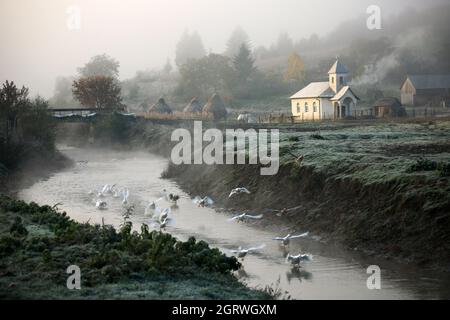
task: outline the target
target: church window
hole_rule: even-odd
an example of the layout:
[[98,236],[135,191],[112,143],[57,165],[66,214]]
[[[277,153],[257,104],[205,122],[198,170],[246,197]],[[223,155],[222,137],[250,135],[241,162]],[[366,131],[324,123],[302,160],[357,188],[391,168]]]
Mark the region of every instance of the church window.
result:
[[308,112],[308,104],[306,101],[304,107],[304,112]]
[[300,113],[301,112],[300,107],[300,103],[297,103],[297,113]]
[[316,102],[313,102],[313,112],[317,112],[317,106]]
[[334,77],[331,77],[331,81],[333,85],[334,83]]
[[343,77],[341,75],[340,80],[340,85],[343,85],[344,81]]

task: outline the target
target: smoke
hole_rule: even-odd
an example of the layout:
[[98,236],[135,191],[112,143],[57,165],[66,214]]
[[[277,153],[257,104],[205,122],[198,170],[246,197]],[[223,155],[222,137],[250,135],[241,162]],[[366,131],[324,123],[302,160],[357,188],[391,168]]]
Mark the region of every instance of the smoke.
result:
[[429,56],[427,52],[429,48],[423,45],[424,41],[423,40],[427,33],[426,28],[421,28],[410,31],[406,34],[400,34],[391,40],[395,44],[390,53],[383,56],[377,59],[373,62],[365,65],[363,73],[358,76],[351,81],[351,85],[360,86],[372,85],[384,81],[391,71],[405,64],[403,60],[405,52],[409,52],[413,54],[416,59],[420,59],[425,63],[426,57]]
[[363,74],[352,80],[351,84],[357,86],[362,86],[377,83],[384,80],[389,71],[399,66],[399,62],[397,53],[395,52],[391,54],[383,57],[374,64],[369,64],[364,66],[364,70]]

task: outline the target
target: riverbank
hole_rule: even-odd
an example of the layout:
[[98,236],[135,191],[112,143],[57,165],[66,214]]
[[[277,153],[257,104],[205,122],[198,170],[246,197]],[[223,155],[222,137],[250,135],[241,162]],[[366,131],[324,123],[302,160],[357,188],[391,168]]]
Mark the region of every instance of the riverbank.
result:
[[[344,243],[349,249],[363,251],[368,254],[431,268],[447,270],[450,259],[450,185],[449,178],[450,148],[450,121],[446,120],[435,121],[393,122],[378,122],[355,125],[337,123],[335,127],[325,124],[302,124],[281,130],[280,155],[281,169],[276,176],[260,176],[258,166],[207,165],[170,165],[163,177],[175,180],[192,195],[208,195],[214,198],[217,205],[240,211],[249,210],[261,212],[268,209],[296,208],[283,217],[268,213],[261,223],[261,227],[277,224],[290,227],[294,230],[308,230],[326,240]],[[132,145],[138,148],[145,147],[166,156],[170,153],[170,126],[139,127],[131,136]],[[229,201],[228,192],[236,186],[247,186],[253,193],[237,201]],[[290,153],[305,155],[302,164],[296,163]]]
[[13,195],[22,189],[33,184],[35,182],[46,178],[50,175],[73,165],[73,162],[57,150],[47,150],[31,149],[21,156],[16,167],[10,170],[5,170],[0,176],[0,194],[4,194]]
[[[55,208],[35,204],[0,196],[0,215],[2,223],[0,227],[0,299],[173,299],[270,299],[277,296],[276,290],[269,293],[271,289],[261,290],[249,289],[231,274],[241,266],[234,257],[227,257],[217,249],[211,249],[206,242],[196,241],[193,237],[183,243],[166,233],[150,231],[144,224],[139,232],[132,231],[131,223],[125,219],[119,231],[108,225],[94,225],[76,222]],[[71,265],[77,265],[81,271],[81,290],[70,290],[65,286],[69,275],[65,270]]]

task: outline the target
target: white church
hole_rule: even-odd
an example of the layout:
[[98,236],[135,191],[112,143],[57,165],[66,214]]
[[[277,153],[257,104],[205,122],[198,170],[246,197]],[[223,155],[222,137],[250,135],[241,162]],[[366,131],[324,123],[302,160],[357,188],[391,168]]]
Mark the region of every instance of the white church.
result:
[[345,66],[337,59],[328,73],[329,80],[325,82],[313,82],[308,85],[290,97],[291,102],[292,114],[296,120],[311,120],[334,119],[342,119],[353,114],[353,111],[359,99],[355,94],[347,83],[348,72]]

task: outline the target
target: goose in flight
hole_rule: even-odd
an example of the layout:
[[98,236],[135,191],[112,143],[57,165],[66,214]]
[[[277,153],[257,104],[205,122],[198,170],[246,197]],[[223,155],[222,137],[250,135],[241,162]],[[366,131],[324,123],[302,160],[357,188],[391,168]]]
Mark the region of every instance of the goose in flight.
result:
[[163,200],[163,198],[159,198],[159,199],[149,202],[145,207],[144,211],[144,215],[151,216],[155,213],[156,207],[157,209],[156,203],[162,200]]
[[288,253],[288,254],[286,257],[286,262],[290,262],[294,267],[300,267],[300,265],[301,263],[306,261],[307,262],[312,261],[312,256],[309,254],[301,254],[295,255],[295,256]]
[[213,205],[214,203],[214,201],[210,198],[207,196],[206,196],[202,198],[199,196],[197,196],[191,201],[199,207],[208,207]]
[[272,239],[274,240],[281,241],[283,246],[289,246],[290,242],[290,240],[305,237],[309,235],[309,232],[307,232],[297,235],[293,235],[289,234],[284,237],[276,237]]
[[229,195],[229,199],[230,198],[235,195],[239,194],[244,193],[250,194],[251,192],[247,189],[243,187],[237,187],[239,188],[232,189]]
[[244,249],[241,247],[235,250],[230,250],[231,252],[236,254],[238,258],[244,259],[246,255],[253,252],[262,250],[265,246],[265,244],[263,244],[257,247],[254,247],[246,249]]
[[246,213],[241,213],[243,214],[237,215],[235,216],[230,219],[229,220],[229,221],[233,221],[242,222],[246,220],[251,219],[256,220],[264,218],[262,214],[258,215],[250,215]]
[[161,221],[166,220],[171,212],[171,209],[169,208],[162,209],[158,207],[155,209],[155,213],[158,215],[158,219],[161,223]]
[[103,210],[107,209],[107,205],[106,201],[101,200],[97,200],[95,203],[96,208],[100,210]]
[[166,216],[161,216],[160,214],[160,217],[155,221],[159,226],[160,230],[166,229],[165,228],[169,225],[173,225],[174,223],[174,219]]

